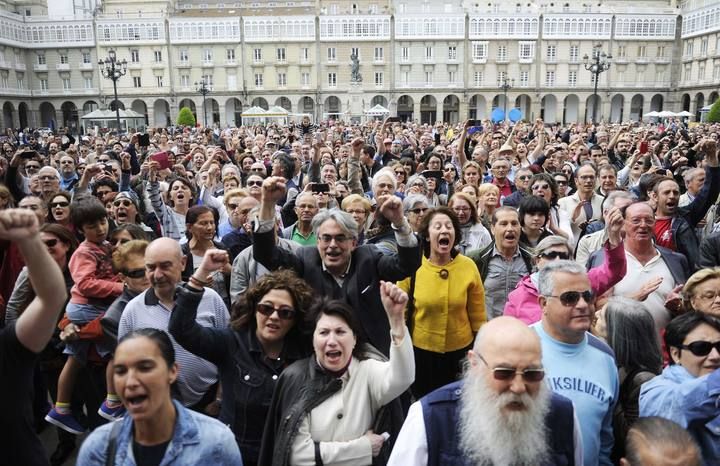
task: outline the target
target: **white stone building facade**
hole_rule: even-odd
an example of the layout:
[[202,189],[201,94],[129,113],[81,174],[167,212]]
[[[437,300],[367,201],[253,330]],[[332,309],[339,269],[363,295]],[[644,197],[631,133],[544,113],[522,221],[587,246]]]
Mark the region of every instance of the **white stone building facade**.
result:
[[[190,107],[197,117],[222,126],[240,124],[242,111],[254,105],[264,107],[281,106],[293,114],[309,114],[315,119],[360,117],[357,111],[379,104],[389,109],[392,115],[428,122],[488,117],[494,108],[518,108],[527,119],[542,117],[548,122],[605,121],[637,120],[650,110],[687,110],[699,116],[700,109],[717,99],[720,82],[720,0],[571,1],[389,0],[299,0],[293,1],[129,0],[79,1],[73,16],[47,17],[47,0],[0,0],[0,101],[3,127],[78,127],[80,116],[98,108],[113,107],[113,83],[101,76],[98,62],[112,50],[129,64],[127,74],[118,81],[118,104],[146,115],[148,126],[170,126],[181,107]],[[593,75],[585,69],[582,58],[598,48],[613,57],[610,69],[600,75],[595,101]],[[359,58],[362,83],[351,83],[351,58],[355,53]],[[204,103],[196,85],[204,79],[212,88]],[[499,85],[506,77],[513,85],[504,92]]]

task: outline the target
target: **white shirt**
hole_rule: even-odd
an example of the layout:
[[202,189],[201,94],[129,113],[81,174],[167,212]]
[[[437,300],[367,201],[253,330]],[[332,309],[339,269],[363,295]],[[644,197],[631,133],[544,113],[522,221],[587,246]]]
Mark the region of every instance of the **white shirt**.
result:
[[[408,415],[402,427],[394,446],[387,464],[387,466],[426,466],[428,462],[427,453],[427,438],[421,402],[417,401],[409,407]],[[578,421],[574,413],[573,431],[575,458],[575,465],[583,465],[583,456],[582,439]]]
[[665,307],[665,301],[667,296],[677,285],[670,270],[659,252],[647,264],[643,265],[626,249],[627,270],[625,276],[614,288],[613,295],[628,296],[636,292],[647,282],[657,277],[662,277],[662,281],[658,289],[651,293],[643,303],[654,318],[656,328],[659,332],[670,322],[670,313]]

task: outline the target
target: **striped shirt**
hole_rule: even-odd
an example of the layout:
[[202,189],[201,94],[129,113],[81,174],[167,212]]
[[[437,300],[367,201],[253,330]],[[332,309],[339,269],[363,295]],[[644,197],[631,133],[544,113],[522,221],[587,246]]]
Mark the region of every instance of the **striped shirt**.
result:
[[[171,310],[161,304],[151,287],[128,303],[123,313],[119,324],[118,340],[131,331],[143,328],[155,328],[168,332],[173,344],[179,369],[177,382],[182,404],[186,406],[191,406],[199,402],[208,389],[218,381],[217,369],[215,365],[189,352],[177,343],[168,331]],[[201,326],[222,329],[229,326],[229,313],[221,297],[213,289],[206,288],[198,307],[196,320]]]
[[148,183],[148,192],[153,210],[161,225],[163,236],[171,238],[179,241],[185,238],[186,224],[184,215],[177,212],[163,202],[160,192],[160,186],[158,181]]

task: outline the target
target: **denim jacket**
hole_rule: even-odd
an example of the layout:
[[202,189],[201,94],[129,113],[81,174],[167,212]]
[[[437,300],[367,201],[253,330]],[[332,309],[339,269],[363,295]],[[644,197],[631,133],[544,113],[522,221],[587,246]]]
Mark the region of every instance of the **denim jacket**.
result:
[[[229,428],[218,421],[207,416],[185,409],[178,401],[173,400],[177,415],[173,437],[159,466],[192,466],[202,464],[242,466],[242,458],[232,433]],[[104,466],[106,462],[106,456],[110,432],[114,423],[108,423],[92,432],[82,445],[76,464]],[[136,466],[132,445],[133,433],[133,421],[129,415],[119,421],[123,424],[118,435],[115,466]]]
[[663,373],[642,385],[639,401],[640,417],[659,416],[676,422],[691,433],[701,448],[704,464],[720,464],[720,368],[702,377],[695,377],[680,365],[671,365],[664,369]]

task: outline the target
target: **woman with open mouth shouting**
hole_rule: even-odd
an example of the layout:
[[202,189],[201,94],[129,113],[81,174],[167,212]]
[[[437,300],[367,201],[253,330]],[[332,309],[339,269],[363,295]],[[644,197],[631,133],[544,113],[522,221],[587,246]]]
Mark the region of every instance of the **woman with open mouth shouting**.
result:
[[119,466],[141,464],[187,465],[206,464],[235,466],[243,464],[240,452],[232,437],[232,432],[219,421],[185,408],[171,397],[171,385],[176,381],[179,368],[175,361],[175,352],[169,336],[161,330],[149,328],[134,331],[124,336],[118,344],[113,363],[113,379],[119,395],[129,414],[123,420],[104,425],[94,431],[82,445],[77,464],[88,465],[114,464]]
[[373,464],[384,464],[402,423],[401,405],[398,397],[412,384],[415,373],[415,365],[409,333],[405,326],[404,313],[408,298],[406,293],[392,283],[381,281],[379,293],[390,324],[391,345],[389,361],[370,345],[358,344],[360,328],[355,317],[356,312],[343,301],[321,298],[313,307],[308,320],[314,322],[313,343],[314,355],[290,366],[282,374],[275,391],[265,427],[259,464],[277,466],[302,464],[351,465],[365,466]]
[[158,178],[159,162],[150,162],[148,177],[149,181],[148,191],[153,209],[162,227],[163,236],[169,237],[178,241],[182,239],[186,231],[186,214],[188,210],[195,202],[195,194],[193,185],[188,179],[178,177],[169,182],[167,205],[163,200],[160,194],[160,188]]
[[416,400],[437,388],[456,380],[461,371],[460,362],[465,356],[480,326],[486,322],[484,288],[478,270],[473,261],[459,252],[458,247],[462,238],[462,228],[456,212],[446,207],[440,207],[426,213],[418,233],[423,241],[423,252],[422,265],[413,276],[400,282],[399,286],[408,292],[412,300],[408,307],[408,320],[414,345],[415,361],[419,369],[412,390]]
[[175,308],[170,317],[169,330],[178,343],[190,352],[213,363],[218,367],[222,398],[217,400],[220,405],[219,421],[229,425],[242,452],[245,466],[257,465],[263,427],[276,383],[285,367],[309,354],[309,339],[302,331],[302,317],[314,298],[312,288],[290,271],[277,271],[264,276],[243,294],[233,307],[230,328],[220,330],[203,327],[196,322],[197,309],[203,294],[203,282],[211,274],[224,268],[228,263],[228,254],[225,250],[209,249],[205,254],[201,264],[178,294]]

